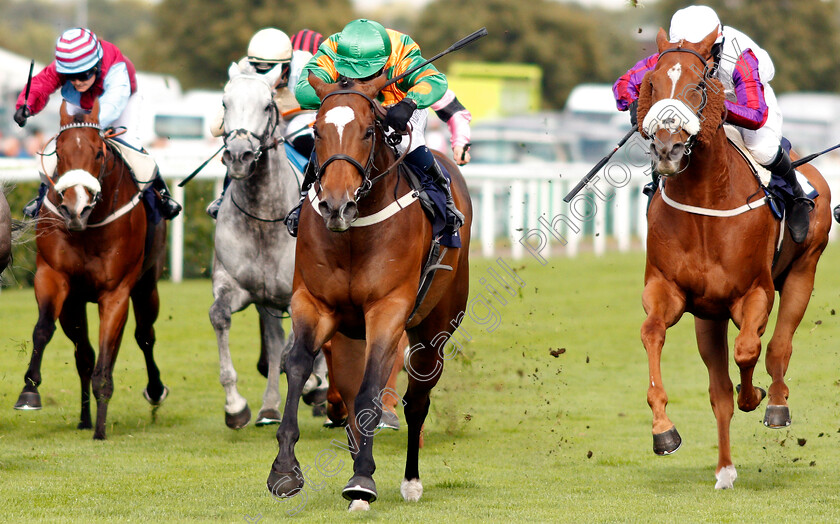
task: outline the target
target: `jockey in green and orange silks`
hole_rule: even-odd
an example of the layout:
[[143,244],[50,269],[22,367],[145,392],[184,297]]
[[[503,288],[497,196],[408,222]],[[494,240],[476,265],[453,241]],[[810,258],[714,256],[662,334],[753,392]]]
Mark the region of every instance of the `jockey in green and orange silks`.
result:
[[[320,100],[307,80],[311,73],[328,83],[335,83],[342,77],[366,81],[385,73],[388,79],[394,78],[425,61],[418,46],[408,35],[386,28],[374,21],[359,19],[347,24],[341,32],[333,35],[321,44],[317,52],[303,70],[295,90],[296,97],[302,109],[318,109]],[[446,179],[425,142],[425,131],[428,113],[426,109],[440,100],[447,92],[447,78],[431,64],[427,64],[398,81],[384,88],[377,98],[388,111],[383,123],[398,132],[404,132],[411,122],[410,137],[406,135],[398,148],[410,147],[405,159],[423,179],[424,186],[430,183],[437,185],[446,195],[447,223],[454,233],[464,222],[463,216],[456,208]],[[300,205],[290,212],[286,222],[291,234],[296,234]],[[308,169],[303,183],[301,205],[306,192],[314,181],[314,173]],[[464,109],[459,103],[453,114]]]

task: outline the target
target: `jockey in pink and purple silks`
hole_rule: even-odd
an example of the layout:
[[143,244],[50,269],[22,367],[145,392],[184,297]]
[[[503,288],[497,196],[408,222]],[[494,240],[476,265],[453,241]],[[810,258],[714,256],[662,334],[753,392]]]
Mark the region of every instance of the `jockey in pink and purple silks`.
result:
[[[781,146],[782,114],[770,83],[776,71],[769,55],[745,34],[729,26],[723,26],[714,10],[706,6],[690,6],[675,12],[671,20],[669,38],[672,43],[681,40],[697,43],[714,31],[718,30],[718,36],[712,49],[712,58],[715,64],[713,75],[723,83],[726,97],[725,104],[727,110],[726,123],[736,126],[752,156],[770,171],[772,177],[783,179],[792,188],[793,196],[787,218],[792,237],[797,242],[802,242],[807,235],[812,201],[807,197],[796,179],[788,152]],[[631,110],[631,123],[636,124],[635,112],[640,85],[646,73],[655,68],[659,56],[658,52],[642,60],[618,79],[613,87],[617,108],[621,111]]]

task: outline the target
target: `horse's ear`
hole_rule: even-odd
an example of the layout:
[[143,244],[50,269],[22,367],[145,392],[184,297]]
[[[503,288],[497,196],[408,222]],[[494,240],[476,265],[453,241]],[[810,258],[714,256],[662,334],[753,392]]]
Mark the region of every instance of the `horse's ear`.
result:
[[283,72],[283,68],[284,64],[278,63],[268,72],[264,76],[270,87],[274,88],[279,80]]
[[387,75],[383,69],[383,72],[377,77],[373,79],[370,83],[375,88],[374,95],[378,94],[384,85],[388,81]]
[[660,53],[666,49],[671,46],[668,36],[664,29],[660,27],[656,37],[656,41],[658,49]]
[[241,73],[241,70],[239,66],[236,62],[232,62],[228,70],[229,79],[233,80],[232,79]]
[[328,84],[320,78],[313,72],[310,70],[307,79],[309,83],[315,91],[319,99],[323,99],[323,95],[327,93],[325,91]]
[[60,108],[60,126],[62,127],[68,124],[73,120],[72,116],[68,114],[66,107],[67,102],[64,100],[62,100]]
[[711,49],[715,42],[719,34],[719,30],[720,26],[718,25],[715,29],[706,36],[702,41],[697,44],[699,53],[705,56],[710,53]]
[[98,97],[94,98],[93,106],[88,116],[88,118],[90,121],[98,123],[99,122],[100,106]]

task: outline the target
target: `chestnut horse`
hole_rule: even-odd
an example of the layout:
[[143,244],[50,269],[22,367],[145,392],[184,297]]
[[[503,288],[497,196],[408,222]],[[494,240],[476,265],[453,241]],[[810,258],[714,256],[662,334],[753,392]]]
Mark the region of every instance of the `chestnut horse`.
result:
[[[737,404],[742,411],[754,411],[766,395],[764,390],[753,385],[753,373],[761,352],[761,341],[778,289],[781,295],[776,328],[768,345],[765,366],[772,379],[764,422],[769,427],[785,427],[791,423],[787,401],[789,390],[783,379],[792,353],[792,336],[802,319],[813,288],[817,262],[827,244],[830,225],[830,189],[817,169],[805,164],[800,170],[819,193],[811,217],[809,234],[801,245],[791,241],[762,199],[764,194],[746,162],[727,140],[722,124],[725,112],[723,85],[709,73],[716,30],[699,43],[670,43],[663,29],[656,38],[660,54],[656,68],[645,77],[639,91],[639,129],[652,140],[650,148],[655,170],[662,176],[661,189],[652,199],[648,214],[647,257],[643,303],[647,316],[640,333],[649,361],[648,401],[653,413],[652,428],[655,454],[675,453],[682,441],[666,412],[667,397],[660,372],[660,359],[667,328],[675,324],[685,311],[694,314],[697,346],[709,373],[709,392],[718,430],[717,488],[731,488],[737,475],[731,459],[729,429],[734,410],[733,387],[728,372],[727,330],[730,319],[740,330],[734,342],[734,359],[740,370]],[[785,240],[774,264],[774,256],[781,233]]]
[[[128,167],[103,139],[98,122],[99,106],[97,101],[89,115],[70,116],[62,102],[59,134],[56,138],[57,168],[37,224],[37,253],[34,286],[39,315],[33,334],[33,350],[23,390],[15,407],[19,409],[40,409],[41,361],[45,347],[53,336],[57,317],[65,333],[74,345],[76,365],[81,381],[81,413],[78,429],[91,429],[90,400],[91,383],[98,406],[93,439],[105,439],[107,405],[114,391],[113,370],[128,314],[129,298],[133,304],[136,323],[135,338],[145,356],[149,383],[142,394],[153,405],[159,405],[169,393],[162,383],[153,356],[155,337],[153,326],[159,311],[157,283],[164,267],[166,231],[165,221],[158,224],[147,238],[147,214],[136,184]],[[88,338],[86,307],[87,302],[97,303],[100,319],[98,361]]]
[[[291,315],[296,338],[286,362],[288,389],[283,420],[277,432],[279,451],[268,476],[268,488],[275,496],[288,497],[301,492],[304,482],[294,448],[300,434],[296,409],[304,382],[311,372],[315,351],[332,338],[330,382],[334,382],[348,410],[348,438],[355,472],[342,493],[351,503],[351,509],[365,509],[378,497],[373,476],[375,465],[372,451],[374,430],[381,417],[383,392],[395,361],[400,339],[405,329],[413,348],[406,361],[410,371],[404,409],[408,425],[407,460],[400,491],[406,500],[417,501],[422,494],[418,463],[421,428],[428,412],[430,391],[439,379],[443,364],[443,347],[464,316],[468,292],[468,260],[471,207],[465,182],[454,163],[438,154],[438,159],[452,175],[452,191],[458,208],[467,216],[461,232],[461,249],[448,248],[441,263],[452,267],[452,271],[438,271],[424,301],[412,317],[423,267],[432,243],[432,228],[420,205],[396,203],[412,191],[395,167],[400,161],[385,140],[385,132],[379,120],[385,111],[374,99],[387,79],[384,75],[365,83],[341,78],[337,84],[328,84],[310,74],[309,80],[322,102],[315,125],[319,204],[316,209],[308,201],[302,210],[297,246]],[[355,220],[368,218],[389,206],[400,210],[383,221],[365,226]]]

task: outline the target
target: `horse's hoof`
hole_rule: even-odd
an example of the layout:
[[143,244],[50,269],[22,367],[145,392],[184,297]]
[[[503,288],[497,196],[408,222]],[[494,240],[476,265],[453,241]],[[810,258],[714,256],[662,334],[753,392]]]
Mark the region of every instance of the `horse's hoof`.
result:
[[383,409],[381,419],[376,428],[384,428],[388,429],[399,430],[400,426],[400,422],[398,416],[394,413],[386,409]]
[[314,406],[323,403],[327,402],[327,397],[328,387],[319,387],[308,392],[302,395],[302,399],[306,405]]
[[20,395],[14,407],[17,410],[40,410],[42,407],[40,396],[38,392],[23,391]]
[[[761,402],[765,399],[767,395],[766,390],[758,386],[754,386],[759,392],[759,396],[760,396],[759,400],[756,404],[752,409],[745,409],[739,405],[739,409],[746,412],[752,411],[759,406]],[[735,389],[737,394],[740,394],[741,388],[741,384],[737,384]]]
[[718,472],[715,474],[716,480],[715,489],[730,489],[734,488],[734,482],[737,478],[737,473],[735,468],[732,464],[724,467]]
[[[272,496],[282,499],[293,497],[297,495],[302,491],[304,484],[303,477],[295,473],[277,473],[272,469],[267,481],[267,487]],[[298,472],[298,466],[294,469]]]
[[364,511],[370,511],[370,502],[363,500],[354,500],[349,503],[348,510],[349,512]]
[[278,410],[274,409],[262,409],[258,414],[258,418],[255,425],[259,427],[274,424],[281,424],[281,414]]
[[404,499],[409,502],[415,502],[420,500],[423,492],[423,487],[419,477],[411,480],[403,479],[400,488],[400,492]]
[[787,427],[791,425],[791,420],[789,408],[788,406],[773,405],[768,405],[766,409],[764,420],[764,424],[766,427],[775,429]]
[[242,429],[247,425],[251,418],[251,411],[247,404],[239,413],[232,414],[225,412],[225,422],[228,427],[232,429]]
[[340,421],[336,422],[331,419],[327,418],[323,423],[323,427],[331,429],[346,427],[347,423],[347,419],[345,418]]
[[160,396],[157,400],[153,399],[148,392],[147,388],[144,388],[143,392],[143,396],[149,404],[156,407],[162,405],[168,396],[169,392],[168,388],[165,385]]
[[653,449],[655,454],[660,455],[670,455],[677,451],[681,446],[681,438],[675,427],[672,427],[671,429],[665,432],[653,435]]
[[90,420],[86,420],[84,421],[80,421],[78,425],[77,424],[77,429],[82,430],[88,430],[93,428],[92,422]]
[[328,412],[327,402],[312,405],[312,417],[322,417],[327,416]]
[[350,480],[343,490],[341,495],[346,499],[351,501],[360,500],[368,502],[374,502],[377,498],[377,493],[375,483],[371,477],[367,477],[360,475],[354,475]]

